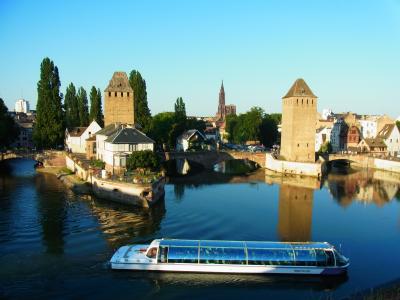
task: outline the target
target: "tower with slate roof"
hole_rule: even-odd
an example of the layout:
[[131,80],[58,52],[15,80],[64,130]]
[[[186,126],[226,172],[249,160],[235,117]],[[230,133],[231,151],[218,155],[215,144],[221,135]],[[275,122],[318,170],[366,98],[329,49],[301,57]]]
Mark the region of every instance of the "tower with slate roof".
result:
[[287,93],[283,98],[281,138],[281,147],[280,154],[285,160],[299,162],[315,162],[315,128],[317,112],[317,95],[316,97],[303,79],[297,79]]
[[104,99],[105,99],[104,108],[104,125],[106,126],[113,123],[134,124],[135,123],[134,108],[134,92],[129,83],[129,81],[126,72],[115,72],[108,86],[105,90],[105,94]]

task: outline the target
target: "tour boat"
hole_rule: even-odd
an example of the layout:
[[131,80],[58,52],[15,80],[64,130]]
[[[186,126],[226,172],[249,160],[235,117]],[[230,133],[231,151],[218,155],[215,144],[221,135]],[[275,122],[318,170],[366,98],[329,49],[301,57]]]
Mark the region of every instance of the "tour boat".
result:
[[181,272],[218,273],[281,274],[304,274],[327,275],[337,275],[346,273],[350,260],[341,254],[330,244],[326,242],[278,242],[244,241],[196,240],[170,239],[156,239],[147,245],[129,245],[120,247],[112,257],[110,261],[112,269]]

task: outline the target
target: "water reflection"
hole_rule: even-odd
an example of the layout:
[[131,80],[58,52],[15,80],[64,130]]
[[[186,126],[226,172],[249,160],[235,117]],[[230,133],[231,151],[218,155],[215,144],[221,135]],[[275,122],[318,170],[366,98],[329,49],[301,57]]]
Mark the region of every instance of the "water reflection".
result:
[[232,159],[234,160],[229,160],[219,163],[214,166],[214,171],[217,172],[229,175],[243,175],[253,171],[257,169],[257,165],[255,162],[245,159]]
[[395,197],[398,192],[400,183],[400,175],[376,170],[368,170],[370,171],[356,172],[348,175],[334,174],[329,174],[326,184],[332,196],[340,205],[345,207],[350,205],[354,201],[361,202],[367,204],[374,204],[381,207],[390,202]]
[[146,210],[139,208],[135,208],[118,204],[111,203],[108,201],[97,199],[87,196],[86,199],[89,207],[93,215],[97,218],[100,228],[109,244],[114,248],[127,244],[140,241],[145,236],[150,238],[152,237],[156,237],[156,233],[160,228],[161,221],[164,217],[166,212],[164,199],[161,199],[157,204]]

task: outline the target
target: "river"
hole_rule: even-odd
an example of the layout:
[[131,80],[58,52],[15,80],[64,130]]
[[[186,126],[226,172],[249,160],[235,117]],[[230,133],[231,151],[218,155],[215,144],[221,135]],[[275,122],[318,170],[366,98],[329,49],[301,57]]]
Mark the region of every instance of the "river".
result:
[[[67,189],[53,175],[36,173],[31,160],[16,159],[6,162],[9,168],[0,175],[0,298],[78,298],[117,299],[121,298],[208,299],[267,297],[274,299],[314,299],[341,298],[400,278],[400,199],[399,194],[400,176],[378,171],[355,171],[348,174],[332,173],[322,182],[313,179],[277,175],[261,169],[243,176],[229,176],[215,172],[202,172],[193,175],[168,178],[165,199],[148,211],[111,203],[89,196],[76,195]],[[142,272],[121,272],[109,270],[107,262],[116,248],[129,243],[144,243],[160,237],[204,239],[307,241],[327,241],[341,248],[342,252],[352,260],[347,276],[338,278],[235,275],[146,273]]]

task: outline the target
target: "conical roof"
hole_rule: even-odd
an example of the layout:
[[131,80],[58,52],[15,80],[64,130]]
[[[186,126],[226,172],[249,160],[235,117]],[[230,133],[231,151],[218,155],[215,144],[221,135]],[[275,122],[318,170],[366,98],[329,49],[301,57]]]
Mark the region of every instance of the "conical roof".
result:
[[317,98],[317,96],[315,96],[309,87],[306,83],[302,78],[298,78],[294,83],[287,93],[283,98],[296,97],[304,97]]

